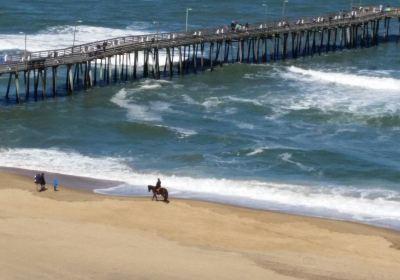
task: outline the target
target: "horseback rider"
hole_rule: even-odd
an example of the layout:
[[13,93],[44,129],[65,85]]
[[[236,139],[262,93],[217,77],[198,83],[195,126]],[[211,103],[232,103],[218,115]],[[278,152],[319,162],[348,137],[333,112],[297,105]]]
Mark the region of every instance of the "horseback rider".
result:
[[158,177],[157,182],[155,187],[157,188],[155,189],[157,194],[160,194],[160,192],[159,192],[161,188],[161,182],[159,178]]
[[164,187],[161,186],[161,180],[158,178],[155,186],[151,185],[148,185],[148,192],[153,192],[153,195],[152,200],[154,200],[159,201],[158,196],[159,195],[162,197],[164,202],[169,203],[168,196],[168,190]]

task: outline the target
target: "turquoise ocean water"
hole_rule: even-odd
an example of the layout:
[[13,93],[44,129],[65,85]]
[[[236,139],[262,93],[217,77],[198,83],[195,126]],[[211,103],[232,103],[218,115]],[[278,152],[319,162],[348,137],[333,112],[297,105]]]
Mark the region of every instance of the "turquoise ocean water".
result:
[[[123,182],[120,186],[96,190],[101,193],[119,195],[146,195],[146,185],[154,183],[159,176],[173,197],[194,198],[264,209],[271,209],[303,214],[358,221],[400,229],[400,44],[392,42],[374,48],[341,52],[265,65],[226,65],[214,71],[159,81],[147,80],[94,89],[71,96],[19,105],[7,104],[4,99],[6,76],[0,77],[0,166],[26,168]],[[24,31],[27,35],[27,48],[32,51],[71,46],[75,21],[82,20],[77,26],[76,41],[82,43],[112,37],[161,31],[182,31],[185,27],[185,9],[190,6],[189,25],[192,29],[228,24],[233,20],[252,22],[280,18],[282,11],[282,1],[267,1],[268,9],[264,9],[262,1],[122,1],[69,1],[41,0],[28,2],[0,0],[0,55],[24,49]],[[349,8],[350,1],[299,1],[289,1],[286,11],[289,17],[316,15]],[[362,4],[380,4],[362,0]]]

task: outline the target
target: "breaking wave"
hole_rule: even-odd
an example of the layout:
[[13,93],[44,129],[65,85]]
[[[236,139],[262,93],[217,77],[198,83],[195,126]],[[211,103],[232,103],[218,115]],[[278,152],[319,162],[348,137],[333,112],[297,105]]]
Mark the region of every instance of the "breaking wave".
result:
[[400,80],[392,78],[350,74],[350,73],[325,72],[308,69],[304,69],[294,66],[290,66],[288,69],[289,73],[296,75],[291,78],[297,78],[304,79],[309,81],[313,81],[327,83],[333,83],[341,85],[371,89],[376,90],[388,90],[393,91],[400,92]]

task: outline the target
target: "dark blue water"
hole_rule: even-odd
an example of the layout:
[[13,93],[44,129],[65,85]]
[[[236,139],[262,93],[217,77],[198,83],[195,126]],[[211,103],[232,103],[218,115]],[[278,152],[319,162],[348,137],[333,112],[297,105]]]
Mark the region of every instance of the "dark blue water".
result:
[[[400,144],[400,61],[399,44],[392,42],[375,48],[341,52],[266,65],[231,65],[218,68],[214,71],[163,81],[146,80],[104,88],[96,88],[84,93],[16,106],[3,104],[0,108],[0,165],[122,181],[122,186],[98,192],[121,195],[143,195],[145,186],[160,177],[173,196],[204,199],[266,209],[273,209],[306,214],[355,220],[398,228],[400,224]],[[282,14],[282,1],[269,1],[266,12],[261,2],[247,3],[240,1],[116,1],[49,1],[20,2],[1,1],[0,50],[2,54],[24,48],[24,36],[20,31],[27,33],[27,48],[31,51],[71,46],[76,20],[83,20],[77,26],[76,40],[80,43],[111,37],[160,31],[184,30],[186,6],[193,9],[189,15],[189,29],[229,24],[231,20],[250,22],[279,19]],[[350,1],[298,1],[287,3],[286,14],[291,17],[318,15],[349,8]],[[3,92],[7,77],[0,77]]]

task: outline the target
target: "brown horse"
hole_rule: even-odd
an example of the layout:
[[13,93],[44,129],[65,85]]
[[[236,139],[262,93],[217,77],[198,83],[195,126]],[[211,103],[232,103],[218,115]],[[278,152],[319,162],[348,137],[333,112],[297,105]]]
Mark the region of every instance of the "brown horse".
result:
[[167,203],[169,203],[168,196],[168,191],[167,189],[162,187],[158,189],[158,192],[156,187],[151,185],[148,185],[148,189],[149,193],[151,190],[153,193],[153,195],[152,200],[156,199],[157,202],[158,200],[158,199],[157,195],[161,195],[163,197],[163,201]]

